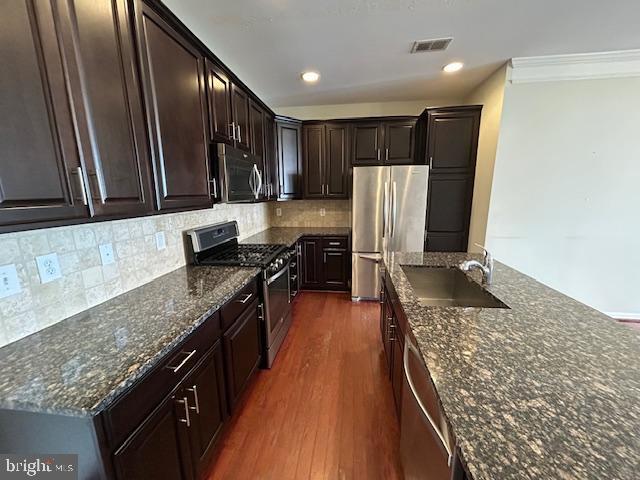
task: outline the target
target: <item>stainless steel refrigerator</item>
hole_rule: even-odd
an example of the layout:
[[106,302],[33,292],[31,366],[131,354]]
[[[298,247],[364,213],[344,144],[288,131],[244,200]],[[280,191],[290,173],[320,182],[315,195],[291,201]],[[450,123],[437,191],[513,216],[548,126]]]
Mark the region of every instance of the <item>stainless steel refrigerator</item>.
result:
[[429,166],[391,166],[353,167],[352,213],[352,296],[354,300],[374,299],[378,298],[380,286],[380,268],[384,253],[396,251],[423,251],[425,232],[425,224]]

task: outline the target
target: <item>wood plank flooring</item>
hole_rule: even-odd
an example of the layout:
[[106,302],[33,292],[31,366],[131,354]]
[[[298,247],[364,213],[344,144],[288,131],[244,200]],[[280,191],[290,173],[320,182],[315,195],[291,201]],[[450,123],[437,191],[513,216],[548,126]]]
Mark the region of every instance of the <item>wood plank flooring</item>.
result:
[[399,459],[399,429],[395,414],[391,388],[384,363],[379,331],[379,306],[376,302],[353,304],[347,294],[303,292],[293,305],[293,324],[271,370],[262,370],[240,405],[223,438],[220,451],[211,468],[209,479],[368,479],[393,479],[402,477]]

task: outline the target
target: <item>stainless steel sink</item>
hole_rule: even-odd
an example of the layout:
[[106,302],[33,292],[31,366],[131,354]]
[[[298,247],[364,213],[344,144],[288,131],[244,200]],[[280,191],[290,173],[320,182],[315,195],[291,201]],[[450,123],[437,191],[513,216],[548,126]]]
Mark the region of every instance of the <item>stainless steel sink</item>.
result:
[[447,268],[412,266],[403,266],[402,268],[406,276],[421,304],[425,306],[481,307],[486,308],[510,308],[479,285],[467,277],[465,273],[455,268]]

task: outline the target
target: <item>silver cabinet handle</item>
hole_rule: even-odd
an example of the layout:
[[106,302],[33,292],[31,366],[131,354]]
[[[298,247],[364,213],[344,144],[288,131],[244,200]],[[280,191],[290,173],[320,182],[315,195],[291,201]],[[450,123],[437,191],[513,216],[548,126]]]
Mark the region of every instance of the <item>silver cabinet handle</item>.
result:
[[238,123],[237,127],[237,131],[238,139],[237,137],[238,142],[242,143],[241,131],[241,127]]
[[429,169],[430,171],[433,167],[432,166],[433,162],[433,158],[431,155],[429,158],[429,164],[428,162]]
[[[196,352],[196,349],[192,350],[194,351],[189,352],[185,358],[176,366],[175,367],[169,366],[165,367],[168,369],[173,371],[173,373],[177,373],[193,356]],[[188,352],[182,352],[183,354]]]
[[177,400],[176,402],[183,405],[184,407],[185,418],[183,419],[179,419],[180,422],[185,423],[186,423],[187,428],[191,426],[188,401],[187,397],[183,397],[182,400]]
[[214,198],[216,198],[218,197],[217,190],[217,182],[215,178],[209,181],[212,186],[213,194],[212,194]]
[[[395,335],[396,325],[393,323],[389,323],[389,341],[395,341],[396,339]],[[392,322],[393,318],[394,317],[391,317],[387,319],[389,322]]]
[[237,300],[237,302],[242,304],[246,304],[249,299],[252,298],[253,294],[254,293],[249,293],[245,295],[245,297],[241,300]]
[[409,337],[406,337],[403,361],[404,370],[404,374],[411,391],[412,395],[430,426],[446,454],[448,455],[448,466],[451,466],[452,458],[452,453],[446,440],[425,407],[417,392],[412,378],[410,373],[410,369],[408,363],[408,357],[410,352],[420,358],[417,349],[413,344]]
[[388,161],[389,159],[389,148],[386,148],[385,151],[385,160]]
[[194,394],[195,407],[188,407],[192,410],[195,410],[195,412],[200,415],[199,402],[197,390],[197,386],[193,384],[192,388],[186,390],[188,391]]
[[78,179],[80,191],[82,201],[85,206],[88,205],[88,199],[87,194],[84,177],[83,176],[83,171],[82,167],[76,167],[75,172],[78,177]]
[[339,246],[340,244],[340,242],[329,242],[329,245],[332,246]]
[[236,135],[235,122],[233,122],[229,124],[229,127],[231,127],[231,138],[234,140],[236,140]]
[[380,161],[380,148],[377,148],[377,161]]
[[290,280],[295,281],[297,279],[297,275],[291,275],[290,278]]

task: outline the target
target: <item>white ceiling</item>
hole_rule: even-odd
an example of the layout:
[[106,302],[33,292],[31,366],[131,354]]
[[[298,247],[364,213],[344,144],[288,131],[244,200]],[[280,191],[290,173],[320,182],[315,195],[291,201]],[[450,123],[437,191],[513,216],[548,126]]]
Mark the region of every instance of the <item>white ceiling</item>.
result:
[[[640,0],[256,0],[165,0],[166,5],[231,69],[271,107],[281,106],[453,98],[462,97],[508,59],[513,57],[602,51],[640,48]],[[454,40],[445,52],[408,54],[414,40],[453,36]],[[299,74],[307,68],[321,72],[321,80],[315,85],[303,84]],[[440,67],[453,60],[463,61],[466,67],[457,74],[445,75]]]

